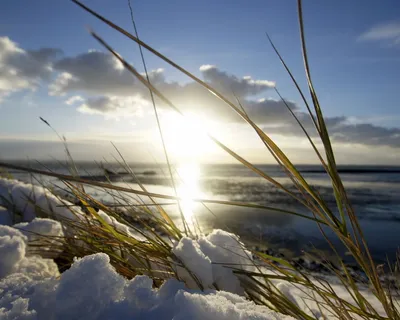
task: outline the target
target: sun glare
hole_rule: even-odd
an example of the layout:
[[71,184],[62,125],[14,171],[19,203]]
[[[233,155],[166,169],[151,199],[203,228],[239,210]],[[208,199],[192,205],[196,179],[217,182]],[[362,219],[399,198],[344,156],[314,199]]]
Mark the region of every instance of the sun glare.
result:
[[199,185],[200,170],[199,166],[193,163],[181,165],[177,170],[180,181],[179,187],[177,189],[178,196],[182,199],[180,202],[181,208],[183,212],[185,218],[189,223],[193,223],[193,212],[197,204],[193,199],[201,197],[201,191]]
[[168,151],[174,159],[180,162],[197,162],[201,158],[212,152],[215,148],[213,143],[206,134],[207,127],[205,121],[202,121],[201,117],[191,115],[183,117],[173,114],[169,114],[165,116],[166,119],[164,127],[164,132]]

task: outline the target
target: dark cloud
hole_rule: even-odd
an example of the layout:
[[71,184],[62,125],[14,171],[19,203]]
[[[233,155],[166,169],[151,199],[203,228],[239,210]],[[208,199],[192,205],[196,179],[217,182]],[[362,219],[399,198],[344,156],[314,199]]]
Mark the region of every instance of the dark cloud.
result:
[[80,105],[78,111],[89,114],[101,114],[113,118],[125,117],[140,116],[143,114],[143,107],[147,107],[148,103],[149,102],[137,96],[133,97],[124,97],[122,98],[118,97],[114,97],[102,96],[100,97],[94,97],[88,98],[84,104]]
[[[266,132],[278,134],[286,136],[300,136],[304,135],[303,131],[294,118],[290,113],[286,117],[279,126],[269,126],[267,125],[263,127]],[[310,116],[306,113],[295,110],[295,113],[297,117],[309,134],[310,136],[315,137],[317,136],[317,132],[312,121]],[[326,117],[325,122],[328,128],[330,133],[338,128],[342,125],[347,122],[347,118],[342,116],[343,117]]]
[[387,146],[396,147],[400,147],[400,128],[386,128],[366,123],[356,124],[348,124],[344,123],[336,128],[330,131],[335,141],[350,143],[357,143],[366,145],[377,146],[383,145]]
[[97,110],[104,113],[113,112],[116,110],[117,106],[112,100],[110,97],[102,96],[104,97],[91,98],[87,99],[86,103],[89,109]]
[[[261,99],[257,101],[244,101],[244,107],[246,112],[252,120],[259,124],[264,124],[283,125],[287,123],[291,115],[284,102],[280,100],[268,99]],[[286,101],[287,105],[294,111],[298,111],[298,107],[292,102]]]
[[50,94],[57,95],[63,95],[69,92],[81,92],[93,94],[121,95],[126,96],[132,95],[133,87],[135,81],[131,74],[114,58],[108,54],[96,51],[92,51],[72,57],[68,57],[57,61],[54,65],[54,69],[60,72],[55,82],[50,85]]
[[[347,117],[326,117],[325,120],[332,141],[341,143],[358,144],[373,146],[381,146],[400,147],[400,128],[387,128],[367,123],[350,123]],[[304,134],[293,118],[288,118],[286,122],[279,126],[265,126],[263,129],[268,133],[273,134],[271,133],[287,136],[304,137]],[[316,137],[317,133],[308,114],[297,112],[297,116],[310,135],[311,137]]]
[[219,70],[216,66],[208,65],[204,65],[199,68],[205,81],[212,85],[215,88],[221,91],[226,94],[233,92],[238,96],[241,97],[253,96],[264,92],[269,89],[274,87],[275,83],[271,81],[265,80],[253,80],[250,76],[246,76],[241,79],[235,76]]

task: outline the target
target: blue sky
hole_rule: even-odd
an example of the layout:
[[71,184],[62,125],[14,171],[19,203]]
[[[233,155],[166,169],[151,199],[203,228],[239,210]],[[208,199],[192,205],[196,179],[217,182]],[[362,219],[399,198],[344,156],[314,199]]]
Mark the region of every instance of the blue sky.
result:
[[[0,55],[0,157],[6,159],[25,157],[41,158],[62,156],[62,148],[53,132],[37,119],[41,116],[48,120],[59,133],[65,134],[78,158],[91,160],[111,152],[109,141],[114,141],[134,160],[147,161],[149,154],[159,156],[159,143],[154,120],[146,91],[133,81],[130,94],[129,78],[90,36],[84,27],[90,26],[142,72],[137,45],[107,27],[69,1],[17,1],[3,1],[0,5],[0,36],[3,40],[3,51]],[[300,116],[304,116],[304,108],[294,88],[264,36],[267,30],[301,84],[305,88],[300,49],[295,1],[229,1],[181,1],[132,1],[135,18],[142,39],[195,74],[218,86],[223,82],[238,89],[254,120],[283,145],[297,162],[312,162],[303,139],[290,129],[292,123],[273,100],[277,98],[271,89],[274,83]],[[400,135],[398,93],[400,58],[400,7],[397,1],[304,1],[304,17],[313,78],[326,116],[330,119],[336,148],[342,163],[397,163]],[[191,115],[200,110],[202,123],[212,120],[207,126],[227,144],[232,144],[252,161],[269,162],[268,156],[260,151],[261,147],[254,136],[219,104],[206,97],[186,78],[146,52],[146,60],[150,70],[165,69],[154,73],[155,80],[171,99]],[[132,27],[127,1],[85,0],[86,4],[129,31]],[[223,162],[229,160],[201,139],[201,152],[180,156],[205,158]],[[164,120],[177,124],[169,129],[173,140],[181,123],[160,105]],[[171,141],[171,150],[179,149],[179,142],[187,146],[187,141]],[[70,97],[77,97],[74,103],[66,104]],[[38,50],[51,47],[51,53]],[[68,73],[73,76],[74,81],[64,77]],[[110,63],[109,69],[103,68],[104,63]],[[106,81],[122,84],[113,86]]]

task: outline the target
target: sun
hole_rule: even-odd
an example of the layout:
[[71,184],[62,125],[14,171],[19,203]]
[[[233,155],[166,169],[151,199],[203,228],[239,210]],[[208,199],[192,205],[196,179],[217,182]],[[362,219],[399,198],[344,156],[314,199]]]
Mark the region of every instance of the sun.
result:
[[206,133],[206,123],[201,117],[191,114],[184,117],[176,114],[169,114],[164,117],[163,126],[163,131],[168,153],[176,160],[181,163],[192,162],[197,162],[201,158],[203,159],[215,149],[215,147],[213,143]]
[[202,193],[199,185],[200,173],[200,168],[199,163],[205,159],[210,159],[215,151],[216,147],[207,134],[207,130],[211,128],[211,124],[198,115],[191,114],[183,116],[176,114],[168,113],[163,115],[162,128],[168,154],[173,160],[174,166],[176,168],[177,194],[180,199],[179,203],[184,217],[190,228],[194,227],[194,214],[197,209],[198,204],[192,200],[202,198]]

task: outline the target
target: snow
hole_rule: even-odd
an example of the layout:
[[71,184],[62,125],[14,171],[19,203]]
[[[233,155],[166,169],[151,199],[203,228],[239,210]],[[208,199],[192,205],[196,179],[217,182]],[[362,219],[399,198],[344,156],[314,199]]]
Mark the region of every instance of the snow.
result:
[[[30,222],[36,218],[38,212],[42,215],[48,215],[48,218],[53,218],[62,222],[66,219],[75,221],[84,218],[85,214],[80,207],[73,206],[71,202],[57,197],[44,187],[21,182],[20,181],[0,178],[0,205],[12,204],[14,210],[21,214],[20,222]],[[99,210],[98,215],[117,230],[129,236],[134,237],[139,240],[145,239],[141,235],[131,228],[119,222],[113,217],[104,212]],[[33,230],[25,230],[31,232],[31,238],[34,238],[32,232],[41,233],[46,232],[45,235],[49,235],[49,231],[53,237],[62,235],[56,230],[52,228],[56,226],[45,225],[43,221],[40,227],[40,232]],[[0,225],[12,225],[12,220],[16,220],[16,215],[10,217],[4,208],[4,214],[0,206]],[[25,229],[27,225],[20,224],[16,227]],[[71,232],[67,226],[64,231]],[[37,224],[34,228],[39,227]]]
[[[221,230],[214,230],[209,235],[200,237],[198,240],[193,240],[184,236],[174,248],[173,252],[183,263],[186,268],[190,270],[191,274],[194,274],[197,280],[202,284],[203,288],[215,288],[214,283],[218,289],[238,294],[243,295],[244,291],[237,276],[233,274],[233,269],[238,269],[254,271],[254,265],[251,253],[245,249],[244,245],[237,236]],[[191,288],[197,288],[196,282],[186,269],[178,268],[178,276]]]
[[62,200],[43,187],[25,183],[15,180],[0,178],[0,205],[2,201],[4,206],[8,203],[13,205],[15,210],[21,214],[21,222],[31,222],[36,216],[37,210],[53,215],[58,219],[67,219],[76,220],[78,216],[82,216],[85,214],[79,209],[75,209],[67,208],[68,205],[73,205],[69,201]]
[[293,286],[288,285],[290,284],[283,282],[281,282],[277,284],[276,287],[282,294],[286,296],[286,298],[294,304],[298,306],[299,306],[297,301],[293,295],[292,292],[295,292],[295,287]]
[[0,277],[4,277],[16,271],[18,264],[21,262],[25,255],[26,247],[26,238],[16,230],[8,227],[0,227],[0,256],[2,257],[0,261]]
[[113,226],[116,230],[129,236],[141,241],[145,240],[145,238],[133,229],[124,224],[123,224],[118,221],[113,217],[100,210],[99,209],[98,215],[107,223]]
[[[178,244],[172,251],[183,263],[188,270],[194,275],[204,288],[212,288],[213,278],[211,260],[202,252],[199,245],[196,241],[186,237],[183,237]],[[178,276],[182,279],[187,283],[189,287],[196,288],[197,286],[195,281],[190,274],[186,270],[178,269]]]
[[124,278],[115,272],[113,268],[109,263],[109,259],[107,255],[103,254],[95,254],[76,261],[74,265],[62,275],[55,295],[57,301],[64,301],[57,308],[56,313],[59,319],[73,319],[83,315],[75,313],[84,309],[88,315],[83,317],[89,316],[90,319],[98,319],[101,313],[112,305],[114,301],[122,296],[125,283]]
[[11,213],[5,208],[1,206],[0,207],[0,225],[7,225],[9,226],[13,224],[13,218]]
[[291,317],[285,316],[275,313],[264,307],[257,306],[253,303],[247,301],[242,297],[222,291],[214,292],[209,294],[191,293],[180,291],[175,297],[175,302],[183,311],[173,319],[217,319],[215,320],[244,319],[292,319]]
[[45,259],[35,256],[26,256],[27,243],[28,238],[17,229],[7,226],[0,226],[0,278],[3,278],[11,274],[16,273],[31,274],[35,277],[52,276],[57,276],[59,275],[57,266],[52,259]]
[[[53,260],[32,254],[29,249],[34,244],[43,243],[44,236],[48,251],[55,252],[54,247],[68,230],[62,223],[63,218],[78,220],[85,215],[79,207],[74,212],[62,205],[70,205],[70,202],[59,199],[46,189],[17,181],[0,179],[0,204],[7,208],[0,207],[0,319],[155,319],[172,319],[176,320],[189,319],[291,319],[245,299],[239,276],[233,273],[233,269],[254,270],[252,255],[236,235],[220,230],[213,230],[210,234],[193,239],[185,237],[173,245],[172,251],[184,266],[176,266],[177,277],[184,282],[173,279],[166,280],[160,288],[153,288],[153,280],[146,276],[137,276],[130,281],[118,274],[110,263],[109,257],[103,253],[98,253],[75,260],[71,268],[60,275],[57,266]],[[285,282],[275,281],[276,288],[307,313],[321,317],[315,302],[307,300],[305,291]],[[108,223],[121,232],[139,239],[139,235],[132,229],[100,210],[98,214]],[[351,302],[352,298],[344,287],[331,283],[331,287],[344,299]],[[382,308],[373,295],[365,289],[365,296],[377,311],[384,315]],[[37,212],[48,212],[50,217],[61,219],[61,223],[52,219],[36,217]],[[12,215],[7,209],[11,203],[17,214]],[[27,197],[33,200],[35,204],[28,202]],[[198,282],[204,290],[200,292]],[[267,274],[272,271],[263,269]]]
[[98,253],[75,261],[71,268],[62,274],[59,280],[50,277],[39,280],[31,278],[27,275],[13,274],[0,281],[0,319],[106,319],[135,319],[139,320],[152,319],[169,320],[198,319],[214,319],[218,320],[239,319],[292,319],[289,317],[280,315],[264,307],[258,306],[240,296],[231,293],[210,290],[203,292],[185,289],[184,284],[173,279],[165,282],[159,289],[153,288],[153,281],[146,276],[137,276],[131,280],[127,280],[118,274],[109,262],[109,257],[103,253]]
[[35,218],[30,222],[24,222],[13,225],[13,229],[14,227],[27,237],[28,252],[33,252],[43,257],[55,259],[63,250],[63,240],[64,235],[63,228],[60,222],[45,218]]
[[21,231],[25,235],[27,236],[29,241],[36,241],[40,240],[44,236],[50,237],[50,241],[52,237],[62,237],[64,234],[60,222],[51,219],[45,218],[35,218],[30,222],[26,222],[15,224],[13,227]]
[[[117,273],[110,264],[109,257],[102,253],[91,255],[75,261],[71,268],[60,275],[54,260],[28,255],[29,244],[41,242],[46,237],[48,248],[64,235],[65,227],[57,221],[46,218],[36,218],[37,212],[48,213],[50,217],[58,219],[79,219],[85,215],[79,207],[73,212],[64,206],[72,203],[60,199],[44,188],[13,180],[0,179],[0,192],[4,206],[12,205],[13,210],[21,215],[11,216],[7,210],[1,207],[0,245],[0,319],[133,319],[249,319],[286,319],[266,308],[258,306],[234,293],[244,294],[239,282],[230,269],[226,268],[221,264],[233,264],[238,268],[243,263],[249,263],[250,254],[243,249],[243,245],[236,236],[219,230],[195,240],[183,237],[173,248],[173,252],[191,272],[179,266],[178,275],[186,284],[173,279],[168,280],[158,289],[153,289],[153,282],[148,276],[138,276],[131,280],[127,280]],[[138,237],[135,231],[101,210],[97,213],[108,223],[127,235]],[[197,280],[206,291],[202,293],[190,274],[194,274]],[[211,290],[215,284],[218,289],[225,289],[233,293]],[[13,225],[17,221],[23,221]]]
[[246,250],[244,245],[237,236],[222,230],[213,230],[210,234],[199,239],[199,244],[203,253],[208,256],[213,263],[212,268],[214,282],[216,283],[218,288],[227,291],[243,295],[244,293],[237,276],[233,274],[232,268],[254,271],[254,268],[250,251]]

